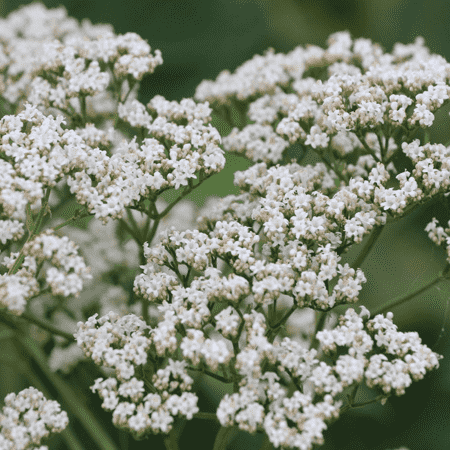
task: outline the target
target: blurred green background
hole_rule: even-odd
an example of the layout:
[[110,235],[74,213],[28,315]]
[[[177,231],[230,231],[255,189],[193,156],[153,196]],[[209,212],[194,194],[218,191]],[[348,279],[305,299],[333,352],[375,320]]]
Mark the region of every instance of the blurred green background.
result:
[[[410,43],[418,36],[423,36],[432,52],[441,54],[450,60],[450,41],[449,36],[450,4],[448,0],[421,1],[381,0],[306,0],[112,0],[108,1],[70,0],[64,2],[45,0],[44,4],[49,8],[64,5],[70,16],[80,19],[88,18],[94,23],[111,23],[117,33],[135,32],[148,40],[152,48],[162,50],[164,64],[142,82],[140,100],[146,104],[156,93],[174,101],[193,96],[196,86],[204,79],[214,79],[224,68],[232,71],[255,54],[271,47],[280,52],[287,52],[299,45],[310,44],[324,46],[327,36],[336,31],[349,30],[353,37],[365,37],[379,43],[389,52],[395,42]],[[450,323],[445,315],[450,293],[449,283],[442,283],[414,300],[394,310],[394,321],[402,331],[418,331],[424,343],[446,356],[439,370],[407,389],[405,396],[390,399],[384,407],[377,405],[347,413],[325,433],[325,444],[322,448],[328,450],[381,450],[405,446],[412,450],[437,450],[450,448]],[[435,201],[419,209],[408,218],[386,228],[363,268],[368,280],[361,292],[361,303],[372,309],[390,300],[416,290],[434,278],[445,265],[445,251],[434,246],[423,230],[434,215],[444,225],[450,218],[444,204]],[[236,191],[232,187],[233,172],[249,166],[240,158],[227,156],[227,170],[209,182],[194,198],[201,203],[208,194],[223,196]],[[181,448],[211,449],[216,426],[197,419],[183,429]],[[110,426],[111,415],[99,412],[123,450],[147,448],[163,448],[159,438],[141,443],[129,441]],[[431,142],[447,142],[449,138],[448,111],[439,114],[431,132]],[[215,384],[202,387],[201,410],[212,411],[222,395]],[[232,438],[229,449],[259,449],[260,439],[240,433]],[[0,0],[0,15],[4,16],[30,1]],[[9,377],[4,375],[0,388],[1,398],[15,388],[17,380],[12,370]],[[80,383],[91,383],[90,376],[79,372]],[[356,248],[342,262],[353,260],[358,253]],[[435,346],[443,325],[444,333]],[[8,368],[3,366],[2,375],[8,374]],[[96,410],[101,402],[94,400]],[[86,449],[95,448],[86,442]]]

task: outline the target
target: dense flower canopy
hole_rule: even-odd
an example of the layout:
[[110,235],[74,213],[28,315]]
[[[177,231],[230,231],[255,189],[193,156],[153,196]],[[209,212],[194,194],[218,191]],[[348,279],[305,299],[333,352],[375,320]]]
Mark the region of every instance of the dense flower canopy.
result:
[[[215,81],[205,80],[197,88],[194,98],[170,102],[158,94],[145,105],[136,98],[140,81],[163,63],[161,54],[135,33],[115,34],[111,26],[70,19],[63,8],[48,10],[37,2],[0,21],[0,95],[3,102],[0,131],[0,241],[4,268],[0,276],[0,307],[20,317],[43,292],[58,298],[75,296],[69,321],[81,352],[106,371],[90,389],[100,396],[116,427],[129,431],[137,440],[156,433],[170,434],[177,416],[189,420],[199,413],[193,375],[201,373],[233,385],[233,393],[222,397],[215,416],[223,427],[235,426],[250,433],[263,431],[274,447],[309,449],[324,443],[323,432],[355,399],[343,394],[362,385],[374,390],[383,404],[391,394],[403,395],[408,386],[439,366],[440,356],[424,345],[416,332],[399,332],[390,313],[373,315],[362,305],[359,315],[352,306],[338,317],[330,311],[339,306],[357,303],[366,278],[359,263],[341,263],[344,252],[368,236],[378,236],[387,222],[399,219],[424,202],[450,193],[450,147],[417,139],[416,132],[433,125],[435,112],[450,99],[450,64],[442,57],[431,54],[420,37],[411,45],[396,44],[390,54],[367,39],[353,39],[347,31],[330,35],[327,48],[299,46],[285,55],[270,50],[249,60],[233,72],[223,71]],[[206,205],[195,221],[180,201],[207,179],[225,168],[225,152],[236,152],[254,163],[248,170],[236,172],[234,182],[240,193]],[[59,232],[66,223],[41,231],[42,218],[50,211],[50,192],[66,189],[81,208],[72,218],[92,216],[105,228]],[[85,318],[82,313],[84,287],[104,282],[102,274],[112,268],[111,260],[125,268],[134,264],[130,293],[117,286],[100,296],[98,312]],[[0,447],[25,449],[30,441],[11,406],[16,397],[13,393],[6,399],[9,408],[0,418]],[[34,434],[39,437],[64,429],[68,419],[52,402],[53,415]],[[444,230],[435,219],[425,228],[433,242],[450,246],[450,227]],[[233,126],[229,135],[221,137],[212,117]],[[123,228],[133,239],[134,249],[116,240]],[[109,308],[113,297],[128,297],[122,304],[121,313]],[[171,204],[162,203],[160,195],[169,190],[179,195]],[[92,257],[93,275],[89,266],[89,251],[105,255],[103,263]],[[10,430],[13,424],[23,431],[20,446]],[[42,396],[31,389],[16,398],[28,395],[42,403]],[[316,163],[303,164],[307,152],[316,156]],[[297,337],[287,333],[297,323]],[[402,166],[399,156],[409,162]]]

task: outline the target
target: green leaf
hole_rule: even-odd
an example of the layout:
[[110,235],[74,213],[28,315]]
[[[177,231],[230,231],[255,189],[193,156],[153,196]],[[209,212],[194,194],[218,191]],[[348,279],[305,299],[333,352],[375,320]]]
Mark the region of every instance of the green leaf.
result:
[[13,330],[9,329],[5,329],[1,331],[0,332],[0,340],[8,339],[12,338],[15,334]]
[[261,450],[273,450],[273,446],[270,441],[267,435],[268,434],[264,434],[263,447],[262,445]]
[[234,427],[221,427],[216,437],[214,444],[213,450],[226,450],[229,441],[230,436],[233,432],[234,435]]

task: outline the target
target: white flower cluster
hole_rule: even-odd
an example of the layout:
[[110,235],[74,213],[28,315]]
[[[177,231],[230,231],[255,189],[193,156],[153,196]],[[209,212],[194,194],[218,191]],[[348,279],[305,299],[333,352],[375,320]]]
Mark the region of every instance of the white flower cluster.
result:
[[42,439],[46,438],[52,433],[59,433],[67,427],[68,423],[68,417],[66,412],[61,410],[60,404],[56,401],[47,400],[42,393],[32,386],[30,388],[23,390],[17,394],[13,393],[8,394],[5,398],[5,405],[0,414],[0,448],[3,450],[23,450],[27,449],[48,450],[47,445],[40,445]]
[[[49,229],[34,237],[23,246],[22,253],[25,258],[21,269],[13,274],[7,273],[0,276],[0,305],[6,308],[15,314],[21,314],[25,309],[27,299],[39,292],[39,286],[36,279],[37,267],[45,262],[51,263],[52,267],[45,269],[45,279],[51,289],[52,295],[61,295],[67,297],[71,295],[78,296],[83,287],[83,283],[91,278],[90,272],[82,257],[78,255],[78,247],[66,236],[60,237],[54,234],[53,230]],[[20,253],[11,253],[11,257],[5,257],[3,263],[8,269],[12,269]]]
[[[42,3],[34,2],[9,14],[7,18],[0,18],[0,69],[8,69],[0,76],[0,94],[12,104],[20,102],[28,95],[31,83],[34,77],[36,66],[41,56],[45,58],[42,45],[56,40],[63,42],[77,41],[81,43],[83,39],[94,40],[101,36],[113,36],[113,26],[104,24],[94,25],[85,18],[81,24],[75,19],[67,16],[67,10],[63,7],[48,10]],[[52,101],[62,96],[62,92],[56,89]]]
[[[202,178],[221,170],[226,162],[219,146],[221,139],[216,129],[206,123],[211,120],[209,104],[196,105],[192,99],[185,99],[180,102],[168,102],[159,95],[148,104],[148,110],[135,99],[128,104],[122,102],[123,88],[131,90],[145,73],[152,73],[157,65],[162,64],[161,53],[157,50],[152,56],[148,43],[134,33],[117,36],[110,30],[99,28],[97,35],[94,30],[74,30],[63,38],[57,33],[52,41],[48,36],[39,41],[39,49],[24,77],[31,86],[31,92],[21,94],[35,106],[58,109],[73,120],[86,120],[86,97],[90,98],[91,106],[98,103],[97,97],[112,95],[108,89],[112,88],[119,100],[118,116],[135,127],[144,127],[148,138],[138,145],[135,140],[123,143],[111,159],[105,151],[82,144],[83,137],[87,142],[108,147],[111,141],[91,124],[72,132],[73,136],[66,135],[59,125],[69,123],[59,115],[54,126],[51,117],[31,134],[31,140],[35,140],[40,152],[29,152],[21,148],[30,144],[21,129],[23,125],[20,115],[6,117],[2,144],[6,155],[15,157],[21,164],[16,170],[21,175],[36,182],[40,181],[50,186],[60,179],[61,171],[67,175],[71,169],[82,169],[69,177],[68,183],[80,204],[87,204],[90,212],[106,223],[110,217],[121,218],[126,207],[143,196],[171,187],[186,186],[198,177]],[[21,236],[20,224],[10,221],[2,225],[13,239]],[[27,120],[42,120],[37,109],[27,105]],[[63,133],[64,152],[58,147],[55,152],[50,152]],[[77,148],[68,149],[64,139]],[[37,190],[38,186],[34,185],[26,188]],[[109,113],[116,113],[116,104],[113,108]],[[67,156],[72,165],[67,167]],[[11,40],[16,31],[11,31]],[[20,56],[14,53],[12,59]],[[7,57],[4,66],[8,67]]]
[[[193,179],[202,179],[223,169],[225,162],[223,151],[219,146],[220,136],[215,128],[210,125],[206,126],[204,121],[211,119],[208,115],[202,113],[207,105],[192,106],[191,102],[167,102],[159,96],[154,103],[149,103],[149,111],[159,110],[161,105],[167,106],[161,109],[162,115],[153,120],[146,108],[135,99],[131,105],[119,109],[119,115],[133,126],[145,127],[151,137],[145,138],[141,144],[137,143],[135,138],[130,142],[123,140],[116,153],[110,158],[106,152],[95,149],[86,156],[87,170],[75,173],[73,177],[68,177],[68,183],[80,204],[86,204],[96,217],[106,223],[111,218],[122,218],[126,207],[146,196],[150,193],[154,194],[172,187],[176,189],[191,184]],[[179,120],[194,118],[185,125],[169,121],[167,117]]]
[[340,392],[355,381],[361,382],[363,378],[368,387],[379,387],[385,395],[394,391],[396,395],[403,395],[407,387],[414,381],[421,380],[428,371],[438,368],[441,356],[431,351],[427,346],[423,345],[417,332],[409,332],[405,333],[397,331],[397,326],[392,323],[393,314],[390,312],[384,317],[380,314],[367,321],[362,320],[364,315],[369,316],[369,311],[361,305],[361,312],[358,316],[352,308],[348,309],[344,316],[340,316],[338,326],[332,330],[325,330],[317,333],[317,339],[321,342],[324,352],[328,355],[336,355],[339,348],[348,347],[348,354],[339,356],[331,369],[324,362],[320,363],[320,367],[314,370],[312,379],[315,386],[316,392]]
[[[422,39],[418,38],[414,45],[407,46],[395,45],[391,54],[385,54],[378,45],[366,39],[352,40],[348,32],[339,32],[331,35],[328,40],[328,49],[311,46],[306,48],[298,47],[287,54],[275,54],[271,49],[263,56],[258,55],[241,66],[232,74],[226,71],[222,72],[214,82],[205,80],[198,87],[194,98],[200,100],[207,100],[223,109],[235,105],[246,113],[247,117],[256,123],[247,125],[241,130],[235,127],[224,141],[225,149],[242,153],[252,160],[275,163],[281,159],[283,150],[289,145],[278,140],[277,133],[291,143],[299,141],[306,146],[319,151],[326,149],[339,157],[363,148],[357,163],[362,168],[368,162],[372,165],[378,161],[392,160],[388,142],[393,136],[417,126],[428,127],[433,124],[435,111],[449,99],[450,88],[447,84],[450,78],[450,65],[443,57],[430,54]],[[379,130],[390,126],[390,137],[381,136],[377,132],[377,140],[383,146],[381,155],[376,155],[376,146],[366,141],[373,130]],[[350,174],[351,170],[345,164],[341,174]],[[395,172],[392,165],[387,168],[391,173]],[[416,195],[420,197],[420,189],[416,189]],[[316,72],[320,66],[321,73]]]
[[[270,344],[265,335],[266,326],[264,316],[259,313],[244,314],[246,332],[245,341],[236,359],[236,368],[242,376],[240,391],[230,395],[225,395],[217,409],[217,416],[222,426],[238,425],[240,429],[253,433],[259,429],[264,429],[272,443],[276,446],[311,449],[314,443],[322,442],[321,431],[326,428],[325,421],[338,416],[340,403],[334,401],[331,395],[327,396],[324,402],[317,402],[313,404],[311,396],[296,391],[292,397],[287,398],[287,389],[277,382],[280,378],[277,373],[262,369],[266,361],[283,373],[287,370],[292,369],[291,376],[302,381],[307,380],[313,366],[317,363],[315,350],[309,351],[287,337],[280,343]],[[288,420],[295,423],[293,428],[288,425]],[[323,408],[328,411],[325,415]]]
[[436,244],[440,247],[443,243],[446,245],[447,257],[447,261],[450,262],[450,220],[448,224],[449,227],[444,229],[443,227],[437,226],[438,224],[437,218],[433,217],[432,221],[427,225],[425,229],[428,233],[429,238]]
[[[86,266],[82,257],[77,254],[78,246],[71,242],[67,236],[60,237],[55,235],[53,230],[49,229],[36,236],[30,241],[25,244],[23,248],[23,254],[35,259],[37,265],[47,261],[55,267],[47,268],[45,277],[48,284],[50,285],[52,294],[66,296],[73,295],[78,296],[83,287],[83,282],[91,278],[89,268]],[[9,264],[14,263],[10,259]]]
[[247,125],[241,132],[238,128],[233,128],[232,132],[223,139],[224,150],[244,153],[246,157],[255,161],[263,161],[268,164],[277,162],[282,158],[282,153],[290,144],[274,132],[271,126],[258,124]]
[[[354,190],[342,188],[331,198],[314,190],[314,186],[326,177],[316,166],[316,172],[295,164],[267,169],[264,163],[253,166],[245,172],[238,172],[235,177],[235,183],[248,194],[241,195],[238,200],[226,202],[207,218],[201,218],[200,228],[205,231],[213,229],[215,223],[225,218],[231,221],[228,215],[239,215],[238,219],[255,229],[261,230],[262,254],[257,253],[251,256],[256,259],[245,275],[253,276],[252,291],[257,303],[268,304],[281,294],[294,295],[299,306],[314,306],[320,309],[328,309],[338,303],[357,301],[358,293],[365,278],[361,270],[339,265],[340,252],[352,242],[359,243],[372,228],[385,222],[385,214],[376,210]],[[325,285],[339,274],[339,279],[331,293]],[[166,264],[165,260],[154,256],[152,262]],[[245,211],[245,217],[238,214],[240,210]],[[158,254],[159,250],[155,249],[153,255]]]
[[[62,129],[61,124],[65,123],[63,117],[46,116],[35,107],[27,103],[24,110],[16,115],[3,116],[0,120],[0,135],[1,139],[0,148],[0,166],[2,173],[0,184],[0,203],[2,207],[1,222],[6,221],[2,226],[10,230],[11,239],[18,239],[23,235],[16,230],[12,235],[13,227],[18,227],[17,221],[12,219],[24,220],[26,216],[26,206],[28,202],[33,210],[39,206],[39,202],[44,196],[44,187],[54,187],[69,171],[85,167],[88,147],[76,131]],[[3,243],[8,235],[6,234],[2,239]],[[23,231],[23,226],[18,229]]]
[[[319,332],[317,336],[325,353],[333,358],[334,364],[330,365],[315,358],[316,350],[307,350],[301,345],[286,337],[281,343],[269,344],[264,336],[264,318],[259,314],[246,315],[247,347],[243,348],[237,357],[236,367],[244,377],[239,392],[224,397],[219,406],[217,414],[222,426],[238,425],[240,429],[253,433],[263,427],[273,445],[290,448],[309,449],[315,444],[323,444],[322,430],[326,429],[326,421],[339,416],[340,401],[335,401],[334,397],[348,387],[365,382],[368,387],[380,387],[387,398],[393,389],[397,395],[402,395],[411,382],[423,378],[426,372],[439,367],[440,356],[421,343],[417,333],[398,333],[392,322],[392,313],[388,313],[387,318],[380,315],[369,321],[363,321],[362,317],[370,313],[362,306],[362,312],[358,316],[353,309],[348,309],[345,315],[339,318],[339,324],[335,329]],[[278,374],[268,371],[262,373],[262,363],[265,358],[277,367],[281,376],[288,374],[293,380],[297,380],[312,388],[313,393],[318,394],[322,400],[313,402],[313,395],[297,391],[288,399],[286,390],[276,380],[281,379]],[[345,347],[349,348],[347,354],[341,354]],[[364,357],[367,352],[371,354],[370,358]],[[336,351],[338,346],[340,350],[338,358]]]
[[[218,269],[206,268],[205,277],[200,277],[193,281],[188,289],[180,286],[171,275],[156,271],[150,262],[145,268],[145,273],[137,277],[135,281],[135,292],[147,297],[151,301],[161,305],[158,309],[164,318],[152,332],[152,340],[157,354],[162,357],[175,353],[178,347],[182,350],[184,358],[196,365],[201,361],[214,371],[218,369],[219,365],[228,365],[233,355],[230,344],[226,339],[206,338],[203,330],[208,323],[215,324],[215,329],[225,337],[236,337],[239,329],[240,319],[234,309],[225,309],[212,317],[208,306],[210,302],[224,298],[236,304],[249,294],[248,282],[243,278],[233,274],[226,278],[220,277]],[[176,327],[181,325],[187,328],[185,337],[178,343],[176,336]],[[161,283],[159,292],[154,289],[155,281]],[[170,303],[166,301],[171,297]]]
[[135,366],[140,365],[144,365],[147,361],[147,353],[150,343],[149,339],[144,335],[145,330],[149,328],[143,321],[136,316],[132,314],[122,317],[112,311],[109,314],[97,320],[97,314],[89,318],[86,323],[78,322],[78,330],[75,336],[78,345],[84,352],[87,356],[92,358],[96,364],[114,368],[116,375],[120,381],[124,382],[132,377],[135,373]]
[[[95,101],[90,101],[90,106],[99,112],[104,112],[101,107],[96,108],[96,103],[104,103],[114,98],[112,94],[106,90],[113,78],[119,87],[125,80],[133,84],[141,80],[144,75],[153,72],[155,68],[163,62],[160,51],[156,50],[153,55],[147,42],[135,33],[128,33],[124,35],[115,35],[111,25],[93,25],[85,19],[81,25],[74,19],[67,17],[67,12],[63,7],[48,11],[42,4],[36,3],[25,7],[2,20],[0,54],[1,68],[7,68],[7,75],[0,80],[0,92],[10,103],[15,103],[27,97],[33,104],[64,109],[76,109],[80,112],[80,103],[77,97],[96,96]],[[109,113],[114,106],[110,103]]]
[[[146,106],[136,99],[140,80],[162,63],[161,53],[133,32],[116,36],[111,26],[95,26],[70,19],[63,8],[49,11],[35,3],[0,21],[0,89],[2,117],[0,121],[0,249],[10,251],[3,264],[10,273],[0,274],[0,305],[16,315],[24,312],[27,300],[40,293],[37,277],[42,268],[51,295],[78,296],[85,282],[93,278],[73,242],[39,226],[53,188],[66,182],[78,203],[105,225],[128,214],[131,224],[119,223],[136,241],[119,247],[114,227],[109,226],[101,239],[87,239],[84,232],[77,230],[88,251],[94,251],[95,281],[115,263],[130,265],[139,256],[143,271],[134,279],[134,292],[139,298],[143,317],[111,311],[97,319],[112,298],[121,297],[121,311],[130,299],[123,286],[108,286],[101,295],[98,313],[79,323],[74,337],[85,355],[112,372],[110,377],[97,379],[91,390],[102,398],[102,408],[112,412],[113,424],[141,440],[151,433],[170,433],[177,415],[191,420],[199,410],[188,370],[202,371],[232,384],[234,393],[223,397],[216,414],[223,427],[236,426],[250,433],[264,430],[273,446],[308,450],[323,443],[323,430],[339,415],[343,390],[363,384],[380,391],[383,398],[404,394],[406,388],[439,365],[440,356],[421,343],[418,333],[398,333],[391,314],[364,319],[370,313],[363,307],[359,315],[349,308],[336,327],[314,333],[313,316],[305,319],[300,343],[283,329],[291,314],[305,308],[326,313],[337,305],[356,302],[366,278],[357,265],[340,264],[342,254],[392,217],[400,217],[408,207],[447,192],[450,186],[450,153],[446,146],[413,140],[413,131],[433,125],[434,112],[450,99],[450,65],[443,58],[430,54],[419,38],[413,46],[396,45],[389,55],[367,39],[352,40],[348,32],[331,34],[327,49],[298,47],[286,55],[269,50],[240,66],[234,74],[224,70],[215,81],[202,81],[193,100],[170,101],[156,95]],[[241,194],[224,199],[198,220],[197,229],[189,229],[193,211],[177,221],[163,218],[178,201],[159,210],[158,196],[166,190],[184,188],[180,198],[226,165],[219,132],[210,124],[213,110],[228,119],[237,111],[240,125],[222,140],[225,150],[238,152],[257,163],[234,177]],[[52,431],[61,431],[68,423],[56,402],[45,404],[41,393],[31,388],[18,395],[10,394],[0,421],[0,447],[10,450],[36,445]],[[294,142],[322,160],[314,165],[278,164]],[[446,241],[450,261],[450,228],[442,229],[434,218],[425,230],[437,245]],[[407,156],[414,168],[398,174],[398,156]],[[30,236],[19,254],[10,247],[25,236],[25,222]],[[141,235],[153,239],[159,223],[168,226],[156,239],[141,246]],[[280,320],[276,302],[289,304],[290,311]],[[157,326],[147,324],[151,311],[159,314]],[[103,120],[117,120],[107,132]],[[321,344],[321,354],[305,339]],[[137,220],[136,211],[149,215]],[[65,116],[46,114],[58,110]],[[103,231],[90,225],[93,234]],[[40,208],[37,221],[32,214]]]
[[204,271],[207,267],[211,267],[211,261],[221,258],[227,261],[237,273],[246,271],[255,261],[253,246],[259,242],[259,237],[245,226],[235,221],[217,221],[212,231],[208,234],[193,230],[179,232],[175,230],[167,230],[160,244],[151,248],[144,244],[144,254],[149,261],[159,265],[165,265],[172,269],[174,260],[177,265],[182,264],[193,268],[199,271]]
[[289,399],[278,382],[279,376],[272,372],[267,372],[263,375],[262,380],[268,379],[268,384],[260,389],[270,403],[269,411],[263,405],[256,391],[241,386],[239,393],[230,395],[226,394],[221,402],[217,411],[217,415],[222,426],[229,426],[238,425],[240,429],[244,430],[250,433],[254,433],[259,429],[263,428],[272,444],[276,447],[303,449],[311,449],[316,444],[323,444],[323,432],[327,427],[326,422],[339,416],[340,401],[335,402],[331,395],[326,395],[323,401],[313,403],[311,395],[296,391]]
[[72,98],[76,99],[85,96],[96,96],[104,93],[114,77],[115,82],[121,84],[130,76],[129,83],[131,80],[140,81],[145,73],[153,73],[155,68],[163,62],[160,51],[156,49],[154,57],[150,52],[150,45],[134,32],[116,36],[111,32],[90,40],[75,36],[62,42],[56,40],[42,44],[42,52],[35,59],[31,91],[28,98],[31,103],[48,107],[54,107],[64,110],[70,107],[78,107],[81,113],[80,105],[77,105],[78,101],[70,102]]
[[[178,189],[181,185],[186,186],[192,178],[204,177],[221,170],[225,163],[223,152],[218,146],[221,138],[215,128],[207,127],[198,119],[186,127],[169,122],[162,116],[153,121],[151,133],[175,143],[168,149],[155,138],[145,139],[140,147],[135,141],[123,142],[118,154],[109,157],[105,150],[90,147],[83,140],[83,136],[92,143],[109,143],[105,134],[98,133],[93,124],[88,124],[85,129],[63,130],[60,123],[65,123],[62,117],[45,116],[35,107],[27,104],[24,111],[15,116],[5,116],[0,120],[1,152],[6,158],[0,160],[0,166],[5,174],[2,178],[0,200],[7,217],[0,221],[6,232],[2,237],[2,244],[8,239],[18,239],[23,236],[23,225],[15,219],[25,220],[25,207],[28,202],[35,208],[44,195],[44,187],[53,187],[66,174],[70,174],[67,181],[80,204],[88,204],[88,208],[106,224],[109,217],[123,217],[124,208],[147,194],[171,187]],[[29,127],[29,133],[21,132],[24,125]],[[190,111],[186,110],[184,115],[189,116]],[[91,177],[96,179],[94,186]]]
[[[350,347],[348,354],[340,356],[333,367],[317,360],[315,350],[307,351],[288,338],[281,343],[271,344],[267,338],[267,320],[264,315],[256,312],[242,315],[236,303],[252,294],[251,299],[254,303],[270,304],[281,294],[292,292],[294,264],[285,264],[293,255],[287,251],[282,252],[285,258],[283,262],[271,263],[258,260],[238,277],[220,277],[220,271],[210,265],[219,257],[220,242],[214,226],[205,233],[195,231],[177,232],[173,230],[165,234],[158,246],[151,248],[145,245],[145,255],[150,263],[143,267],[144,273],[136,278],[134,291],[161,305],[158,309],[164,313],[164,319],[154,331],[153,337],[157,354],[163,357],[181,348],[184,359],[195,365],[203,363],[214,371],[227,366],[233,355],[229,340],[234,341],[244,324],[245,333],[236,358],[235,368],[242,378],[240,392],[223,398],[217,414],[223,426],[237,425],[250,433],[263,426],[273,445],[298,448],[311,448],[312,444],[322,442],[322,431],[326,428],[325,420],[338,416],[339,404],[333,403],[333,398],[347,387],[365,381],[369,387],[379,386],[388,395],[392,388],[399,396],[413,380],[418,380],[428,371],[438,367],[439,356],[421,344],[417,334],[398,333],[389,316],[384,324],[387,331],[378,330],[382,315],[368,323],[366,332],[362,320],[349,309],[335,330],[318,334],[317,338],[323,341],[324,351],[329,353],[335,340],[337,345]],[[337,264],[339,258],[329,245],[316,247],[315,257],[309,265],[320,273],[305,269],[308,254],[306,245],[298,243],[303,249],[303,263],[296,286],[299,291],[301,284],[306,290],[302,295],[313,294],[312,284],[341,274],[334,289],[336,298],[357,299],[360,281],[365,280],[360,270],[355,277],[355,270]],[[312,403],[312,397],[298,392],[290,400],[279,385],[268,390],[266,396],[273,401],[278,400],[267,411],[258,396],[265,387],[257,385],[268,373],[263,370],[265,360],[278,366],[281,372],[309,384],[317,394],[324,396],[323,402]],[[165,272],[159,272],[155,265],[167,266],[180,280],[192,268],[205,271],[205,277],[196,277],[187,288],[180,286],[175,276]],[[258,242],[248,229],[242,228],[240,233],[236,228],[234,241],[245,242],[244,235],[249,235],[252,245]],[[210,322],[222,336],[220,340],[205,339],[205,330]],[[213,317],[211,303],[226,298],[230,306],[222,310]],[[181,325],[186,328],[186,336],[178,341],[174,331]],[[273,168],[271,174],[272,185],[281,188],[274,173],[281,168]],[[372,350],[376,341],[379,352],[368,359],[363,356]],[[288,420],[307,425],[294,429],[288,426]],[[305,415],[292,416],[303,405]],[[399,357],[391,363],[384,353]],[[264,177],[253,177],[260,185],[264,185]],[[280,179],[285,181],[290,172],[286,171]],[[218,220],[215,225],[222,229],[224,223]],[[400,370],[402,377],[396,376],[394,370]],[[316,307],[322,304],[316,300]],[[182,271],[181,266],[189,268]],[[306,280],[310,283],[306,289]]]
[[151,378],[146,370],[150,347],[154,337],[146,337],[146,331],[150,327],[133,313],[122,317],[115,313],[111,312],[97,320],[97,313],[85,323],[79,321],[76,336],[78,344],[87,356],[92,358],[96,364],[115,369],[115,377],[97,379],[91,390],[98,393],[103,400],[102,407],[113,412],[113,422],[115,426],[131,432],[136,439],[141,439],[150,433],[169,433],[175,416],[180,415],[190,419],[198,412],[196,395],[189,392],[194,381],[186,372],[186,362],[170,360],[164,369],[158,369]]
[[[122,245],[117,236],[121,225],[116,221],[111,221],[104,225],[100,221],[91,220],[86,230],[71,226],[65,227],[64,232],[71,240],[79,244],[79,250],[90,269],[92,279],[85,283],[85,287],[71,309],[73,317],[64,316],[64,320],[59,321],[60,315],[53,315],[54,325],[61,329],[69,330],[76,329],[77,322],[83,319],[83,310],[92,306],[92,297],[98,299],[99,305],[99,316],[105,315],[111,311],[124,315],[131,313],[139,314],[142,306],[138,303],[129,305],[129,294],[122,285],[112,285],[105,280],[104,274],[118,271],[125,273],[139,268],[139,246],[132,238]],[[56,336],[57,344],[62,344],[53,348],[49,361],[50,367],[54,370],[70,371],[84,357],[83,353],[75,343],[68,346],[66,340],[61,339],[61,343]],[[184,200],[177,203],[161,221],[164,228],[172,226],[178,229],[194,228],[198,209],[193,201]],[[132,209],[132,214],[137,224],[141,229],[145,224],[145,215]],[[161,197],[156,203],[157,210],[164,210],[168,205]],[[166,285],[151,278],[152,288],[158,290]],[[150,317],[158,316],[157,304],[150,304]],[[152,293],[148,290],[148,299],[152,302]],[[41,313],[31,310],[37,315]],[[148,273],[145,268],[144,274]]]
[[182,99],[180,103],[173,101],[168,101],[161,96],[157,95],[151,100],[147,106],[152,112],[155,111],[160,117],[164,117],[168,120],[175,121],[186,119],[188,123],[198,120],[203,123],[207,123],[211,121],[211,114],[212,110],[209,106],[209,102],[200,103],[196,103],[191,99]]
[[[30,267],[35,267],[33,261],[26,258],[23,264],[25,266],[15,274],[0,274],[0,306],[6,309],[13,314],[18,315],[22,314],[26,307],[27,300],[40,292],[39,285],[35,277],[35,271],[30,270]],[[26,268],[27,263],[31,264]],[[2,265],[6,265],[4,261]]]

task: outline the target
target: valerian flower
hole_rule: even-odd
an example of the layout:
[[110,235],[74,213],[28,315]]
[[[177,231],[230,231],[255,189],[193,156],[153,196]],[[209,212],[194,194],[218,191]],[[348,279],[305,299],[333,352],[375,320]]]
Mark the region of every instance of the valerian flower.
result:
[[[351,307],[333,323],[324,321],[336,306],[357,303],[367,277],[360,267],[371,246],[351,265],[341,257],[351,247],[377,235],[389,219],[399,219],[419,204],[450,192],[450,151],[442,144],[422,143],[412,132],[432,126],[435,112],[449,100],[450,64],[428,51],[420,37],[410,46],[396,45],[390,54],[367,39],[352,39],[348,31],[331,34],[327,49],[300,46],[285,55],[271,49],[238,67],[234,73],[223,71],[215,81],[205,80],[197,88],[195,97],[172,102],[156,94],[145,106],[136,96],[140,81],[163,63],[161,53],[135,33],[115,34],[111,26],[94,25],[69,18],[63,8],[49,11],[34,3],[0,22],[0,91],[7,112],[0,120],[0,239],[7,273],[0,274],[0,306],[22,318],[30,300],[43,293],[42,284],[55,297],[79,296],[86,283],[93,278],[83,256],[92,263],[96,280],[104,289],[95,310],[83,316],[80,310],[90,298],[74,306],[70,323],[78,321],[75,342],[105,373],[90,388],[102,398],[102,408],[112,413],[112,423],[140,440],[153,433],[171,434],[176,418],[193,419],[200,411],[193,376],[198,372],[231,385],[233,392],[222,397],[214,417],[224,427],[237,427],[252,434],[261,430],[275,447],[308,449],[324,443],[323,430],[355,403],[353,393],[343,405],[345,391],[363,385],[377,391],[383,404],[391,394],[403,395],[407,387],[438,367],[442,357],[423,344],[416,332],[398,332],[392,313],[371,315],[364,306],[359,314]],[[0,422],[0,444],[9,449],[39,445],[40,438],[67,426],[67,417],[55,402],[46,404],[41,394],[32,387],[17,396],[9,393]],[[225,166],[225,151],[238,153],[255,163],[245,171],[235,173],[234,183],[240,193],[208,204],[194,224],[193,211],[180,200]],[[92,216],[104,226],[67,232],[74,240],[55,232],[64,224],[41,231],[42,220],[51,208],[50,193],[64,186],[82,207],[73,218]],[[108,285],[104,272],[112,273],[112,265],[132,265],[143,270],[126,283],[115,273],[124,286]],[[435,218],[425,229],[436,244],[450,246],[450,228],[439,227]],[[231,125],[232,132],[223,138],[211,122],[215,113]],[[179,197],[168,205],[159,198],[167,190],[178,191]],[[302,328],[297,339],[289,334],[295,314]],[[411,163],[408,171],[398,163],[400,155]],[[315,156],[309,164],[300,165],[306,153]],[[123,230],[133,245],[124,243]]]

